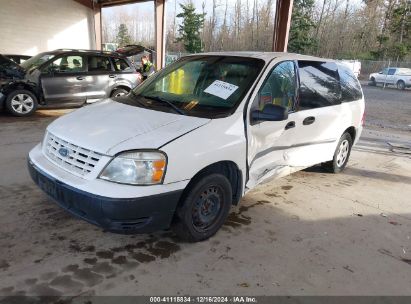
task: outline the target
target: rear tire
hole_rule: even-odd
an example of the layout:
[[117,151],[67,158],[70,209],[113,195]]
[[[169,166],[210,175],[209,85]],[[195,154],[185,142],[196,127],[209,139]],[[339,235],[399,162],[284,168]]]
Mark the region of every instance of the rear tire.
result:
[[24,117],[32,115],[36,110],[38,105],[38,101],[36,96],[31,92],[27,90],[15,90],[8,94],[5,103],[7,111],[11,114],[15,116]]
[[202,177],[189,188],[182,198],[181,204],[177,209],[174,221],[172,228],[177,235],[183,240],[190,242],[197,242],[205,240],[214,235],[221,227],[224,223],[230,210],[232,202],[232,190],[229,180],[224,176],[220,174],[211,174]]
[[348,162],[351,151],[353,140],[350,134],[348,133],[344,133],[342,137],[341,137],[334,154],[333,159],[332,161],[326,162],[321,164],[323,168],[324,169],[329,172],[334,173],[339,173],[344,170]]
[[400,79],[397,83],[397,89],[401,90],[405,90],[405,82],[401,80]]
[[114,90],[113,91],[110,96],[111,97],[117,97],[126,95],[130,92],[125,89],[121,88],[118,88]]

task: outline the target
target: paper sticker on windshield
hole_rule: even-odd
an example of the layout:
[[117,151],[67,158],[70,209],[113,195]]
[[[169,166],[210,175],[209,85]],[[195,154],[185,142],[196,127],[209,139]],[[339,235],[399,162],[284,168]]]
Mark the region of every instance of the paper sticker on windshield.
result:
[[211,85],[204,90],[204,92],[221,98],[225,100],[231,96],[239,87],[235,85],[223,81],[217,80],[215,80]]

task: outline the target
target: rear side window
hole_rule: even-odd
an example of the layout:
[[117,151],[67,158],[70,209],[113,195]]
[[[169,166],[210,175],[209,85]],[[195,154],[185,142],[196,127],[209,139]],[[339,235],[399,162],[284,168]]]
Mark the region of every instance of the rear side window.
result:
[[126,61],[126,60],[119,58],[112,58],[114,65],[116,71],[123,71],[128,72],[126,71],[131,71],[131,67],[129,65]]
[[351,69],[343,65],[339,65],[338,67],[340,79],[341,87],[342,98],[342,102],[346,102],[355,101],[360,99],[363,97],[360,84]]
[[74,55],[66,55],[68,56],[63,56],[56,59],[42,70],[46,72],[63,73],[72,73],[83,72],[85,71],[85,67],[82,56]]
[[88,59],[88,70],[91,72],[96,71],[103,72],[108,71],[112,71],[112,69],[110,61],[108,57],[100,56],[89,56]]
[[335,63],[310,61],[299,61],[300,90],[299,99],[299,109],[301,110],[317,108],[341,104],[341,90],[337,65]]

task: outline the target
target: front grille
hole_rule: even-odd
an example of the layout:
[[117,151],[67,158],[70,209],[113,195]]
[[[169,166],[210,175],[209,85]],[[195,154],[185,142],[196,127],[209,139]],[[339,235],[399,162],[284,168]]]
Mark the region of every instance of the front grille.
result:
[[[52,134],[48,132],[45,139],[44,144],[43,150],[46,156],[50,160],[64,169],[70,172],[83,176],[91,172],[96,165],[99,161],[102,155],[91,150],[86,149],[63,140]],[[68,152],[66,156],[61,154],[62,148],[66,148],[62,152]]]

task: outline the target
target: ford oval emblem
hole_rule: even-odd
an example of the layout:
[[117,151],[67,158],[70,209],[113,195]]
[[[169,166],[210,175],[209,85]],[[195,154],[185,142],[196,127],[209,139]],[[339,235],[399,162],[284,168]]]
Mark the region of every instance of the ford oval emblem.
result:
[[66,157],[69,155],[69,150],[67,148],[63,147],[61,147],[58,151],[58,152],[61,156]]

